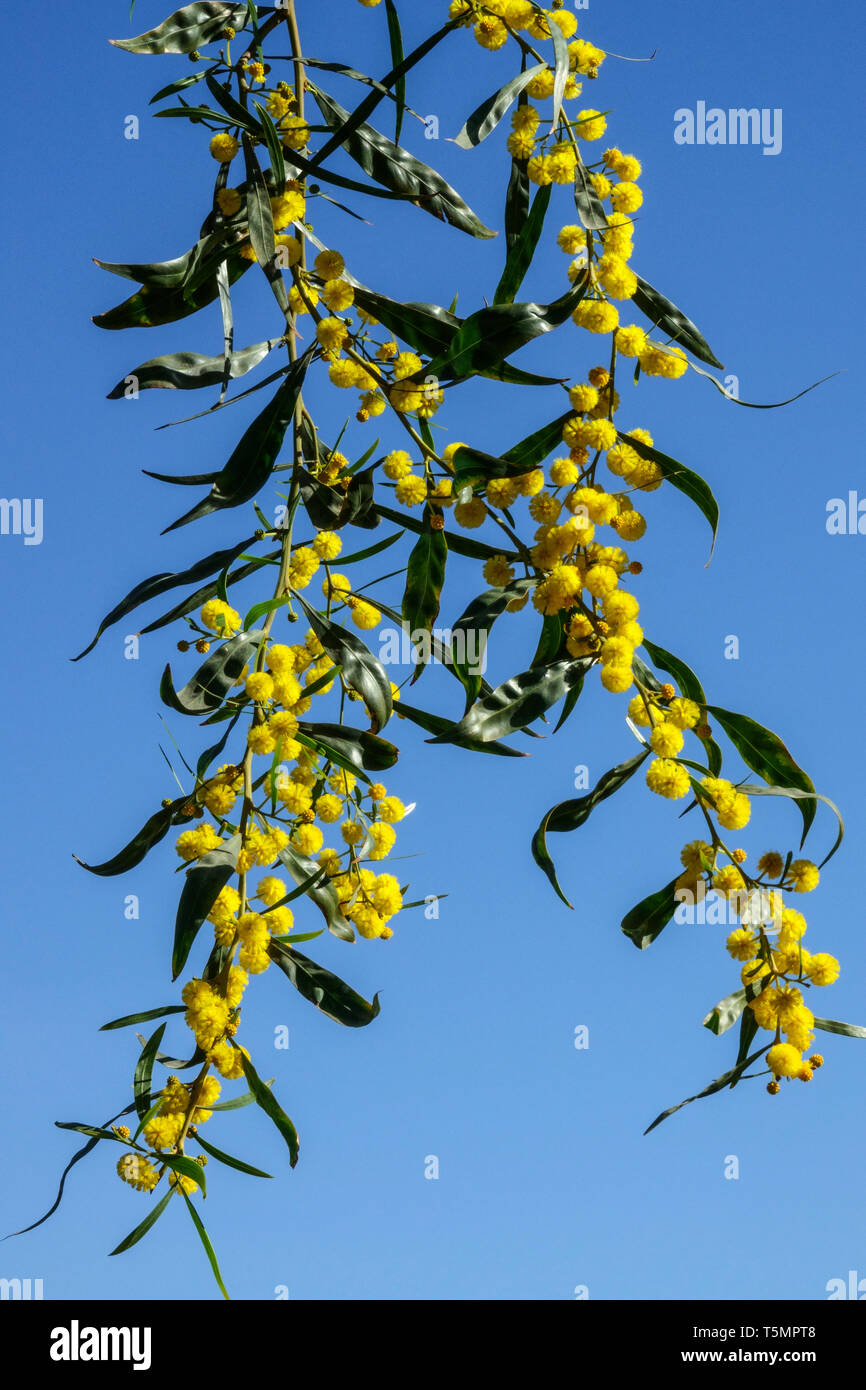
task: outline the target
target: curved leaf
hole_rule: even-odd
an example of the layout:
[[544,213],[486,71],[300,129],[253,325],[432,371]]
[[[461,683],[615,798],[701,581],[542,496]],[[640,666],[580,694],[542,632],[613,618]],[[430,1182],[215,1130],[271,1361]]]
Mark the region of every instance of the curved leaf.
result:
[[121,1254],[139,1242],[147,1233],[159,1218],[174,1195],[176,1189],[170,1187],[164,1194],[160,1200],[151,1210],[142,1222],[133,1229],[115,1249],[110,1252],[110,1256]]
[[631,448],[643,458],[656,463],[665,479],[695,503],[709,522],[713,536],[711,554],[715,544],[719,521],[719,508],[713,493],[703,478],[676,460],[631,435],[618,432],[618,439]]
[[[706,696],[701,681],[684,661],[645,638],[643,644],[655,666],[660,670],[673,676],[677,683],[683,696],[706,708]],[[718,775],[722,765],[722,755],[717,743],[712,738],[701,741],[706,752],[710,770],[713,775]]]
[[532,588],[535,580],[523,578],[515,580],[505,586],[489,588],[472,600],[453,627],[451,649],[453,668],[467,692],[467,708],[477,699],[482,683],[482,673],[489,634],[493,624],[515,598],[520,598]]
[[[425,507],[424,528],[409,557],[407,569],[406,584],[401,607],[402,618],[410,636],[417,632],[429,633],[439,612],[441,593],[444,581],[448,548],[443,529],[433,529],[430,509]],[[415,679],[421,674],[422,664],[416,667]],[[441,513],[436,514],[441,523]]]
[[542,63],[533,66],[510,80],[489,97],[469,116],[455,139],[455,143],[462,148],[468,150],[480,144],[496,127],[519,95],[530,82],[541,73],[547,70],[547,65]]
[[573,907],[560,888],[552,858],[547,847],[546,837],[548,832],[569,832],[582,826],[599,803],[612,795],[627,782],[648,756],[648,752],[643,752],[603,774],[594,788],[582,797],[570,799],[555,806],[546,813],[533,838],[531,847],[533,858],[548,878],[561,900],[569,907]]
[[839,1035],[866,1039],[866,1027],[841,1022],[834,1020],[814,1017],[814,1026],[818,1029]]
[[171,589],[223,570],[242,552],[255,542],[255,536],[246,539],[229,548],[215,552],[199,561],[188,569],[177,573],[160,573],[141,582],[113,609],[103,619],[91,643],[71,660],[78,661],[95,647],[102,633],[135,608],[155,597]]
[[315,342],[291,366],[279,388],[268,404],[247,428],[224,467],[214,480],[210,493],[193,508],[165,529],[163,535],[217,510],[236,507],[252,499],[270,478],[282,445],[285,434],[293,420],[306,371],[316,349]]
[[301,720],[299,727],[300,740],[323,752],[334,762],[368,781],[364,769],[375,771],[384,771],[394,766],[398,758],[398,749],[391,743],[368,732],[355,729],[343,724],[323,723],[308,723]]
[[817,867],[822,868],[836,852],[844,839],[845,829],[843,817],[836,804],[827,797],[816,792],[805,792],[795,788],[775,787],[746,784],[740,784],[739,789],[751,796],[770,795],[784,796],[794,800],[811,800],[820,801],[829,806],[836,816],[838,825],[837,835],[833,845],[828,853],[819,863]]
[[748,716],[729,711],[709,704],[707,710],[719,723],[748,767],[759,775],[770,787],[793,788],[809,795],[801,800],[800,809],[804,825],[802,845],[814,820],[817,808],[813,799],[816,795],[814,785],[808,775],[797,765],[789,751],[778,736]]
[[763,1055],[771,1044],[767,1045],[736,1064],[733,1068],[718,1078],[697,1095],[693,1096],[661,1113],[643,1133],[648,1134],[664,1120],[680,1109],[698,1099],[706,1097],[719,1091],[729,1086],[733,1087],[750,1065]]
[[223,1281],[216,1255],[207,1232],[195,1207],[186,1192],[181,1189],[183,1197],[191,1218],[204,1248],[216,1282],[224,1298],[229,1301],[229,1295]]
[[584,296],[586,286],[582,283],[573,286],[560,298],[546,305],[531,302],[499,303],[471,314],[456,332],[446,351],[435,357],[423,371],[425,377],[433,376],[445,380],[463,380],[474,374],[491,369],[525,344],[561,325]]
[[342,940],[355,941],[354,931],[343,915],[341,905],[334,886],[319,864],[289,844],[279,852],[278,857],[297,885],[304,885],[304,891],[322,912],[329,931]]
[[[144,286],[120,304],[93,317],[92,321],[96,326],[108,330],[118,330],[136,327],[153,327],[176,322],[192,315],[215,300],[219,291],[216,268],[212,275],[196,284],[193,289],[152,287]],[[233,284],[250,268],[251,262],[243,258],[234,250],[228,252],[223,262],[229,283]]]
[[[446,529],[443,533],[449,550],[467,557],[482,560],[501,555],[510,560],[520,559],[517,553],[504,548],[477,541],[458,532],[452,532]],[[382,505],[376,502],[376,512],[380,518],[399,524],[406,530],[421,534],[424,522],[413,516]]]
[[222,37],[226,27],[242,30],[247,18],[247,4],[223,3],[219,0],[198,0],[179,9],[155,28],[134,38],[109,40],[114,46],[135,54],[186,54]]
[[245,1076],[256,1103],[274,1123],[288,1146],[290,1157],[290,1165],[293,1169],[299,1159],[299,1144],[297,1132],[294,1125],[277,1101],[267,1084],[262,1081],[245,1052],[241,1051],[241,1058]]
[[142,828],[124,848],[110,860],[98,865],[87,864],[77,856],[72,856],[80,866],[99,876],[113,876],[123,873],[136,866],[143,860],[151,848],[162,840],[173,823],[177,823],[177,818],[190,819],[182,814],[182,808],[189,804],[189,797],[183,796],[163,807],[151,816]]
[[440,174],[391,141],[363,121],[353,130],[345,132],[350,113],[333,99],[308,81],[307,85],[330,129],[341,137],[339,143],[370,177],[388,189],[411,199],[422,209],[475,237],[487,238],[497,235],[484,224]]
[[108,1031],[152,1020],[170,1014],[185,1012],[185,1005],[173,1005],[148,1010],[135,1014],[122,1017],[102,1025],[99,1031]]
[[508,680],[471,706],[463,718],[450,729],[429,741],[435,743],[450,742],[458,738],[468,738],[487,743],[524,728],[538,718],[568,693],[575,684],[582,679],[591,661],[566,659],[545,667],[533,668]]
[[493,305],[511,303],[529,268],[543,228],[545,216],[550,200],[553,185],[549,184],[537,188],[529,213],[520,231],[509,248],[505,266],[493,298]]
[[179,692],[174,690],[170,664],[165,667],[160,686],[160,695],[164,703],[178,712],[188,715],[202,715],[219,708],[232,688],[237,682],[249,659],[256,650],[263,635],[261,629],[241,633],[220,644],[209,656],[192,678]]
[[246,374],[262,361],[282,340],[270,339],[250,346],[232,354],[227,363],[225,356],[213,357],[191,352],[178,352],[154,358],[133,369],[108,394],[108,399],[119,399],[125,397],[130,377],[134,379],[138,391],[155,388],[189,390],[221,385],[225,379],[236,379]]
[[463,320],[438,305],[413,301],[404,303],[372,291],[352,280],[356,304],[366,312],[371,313],[384,327],[415,349],[432,356],[447,347]]
[[199,1146],[209,1155],[225,1165],[252,1176],[270,1179],[272,1175],[242,1161],[224,1152],[204,1139],[199,1128],[196,1133],[195,1144]]
[[695,324],[673,303],[641,277],[637,276],[638,287],[631,300],[653,323],[672,339],[698,359],[723,370],[723,365],[717,358]]
[[313,1003],[321,1012],[334,1021],[349,1027],[361,1027],[373,1022],[380,1010],[377,994],[371,1004],[344,982],[323,967],[293,949],[273,940],[269,948],[269,955],[304,998]]
[[183,969],[196,936],[212,908],[221,890],[237,870],[237,864],[242,845],[242,835],[236,834],[217,848],[210,851],[195,862],[187,872],[177,911],[172,956],[172,979],[175,980]]
[[455,728],[453,722],[443,717],[417,708],[408,704],[401,697],[394,709],[399,717],[405,717],[429,733],[436,735],[449,734],[447,741],[467,750],[509,757],[524,757],[529,756],[507,745],[494,741],[482,741],[478,739],[455,736],[453,732]]
[[135,1069],[133,1080],[133,1092],[136,1111],[140,1119],[147,1114],[150,1104],[151,1080],[154,1061],[167,1025],[163,1022],[144,1045]]
[[627,913],[621,924],[621,929],[632,941],[637,948],[643,950],[653,943],[674,915],[678,904],[675,893],[678,880],[674,879],[662,888],[644,899]]
[[296,597],[307,616],[314,631],[334,663],[340,666],[346,682],[363,700],[371,719],[371,732],[376,733],[387,723],[392,711],[391,683],[381,663],[359,638],[321,614],[306,601],[299,592]]

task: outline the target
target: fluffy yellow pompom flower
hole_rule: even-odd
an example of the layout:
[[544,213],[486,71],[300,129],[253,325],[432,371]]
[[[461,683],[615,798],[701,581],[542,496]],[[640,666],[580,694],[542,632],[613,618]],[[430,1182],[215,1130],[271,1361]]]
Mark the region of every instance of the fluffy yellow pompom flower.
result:
[[770,1069],[776,1077],[795,1077],[802,1067],[802,1058],[800,1053],[796,1048],[787,1043],[779,1043],[770,1048],[767,1054],[767,1062]]
[[574,121],[577,137],[591,142],[602,137],[608,127],[605,116],[593,109],[586,109],[580,111]]
[[679,728],[667,721],[663,721],[655,726],[649,740],[651,748],[661,757],[668,758],[676,756],[681,750],[683,746],[683,735]]
[[203,626],[221,635],[231,636],[240,630],[242,620],[236,610],[224,602],[218,599],[212,599],[204,604],[199,615]]
[[503,555],[495,555],[486,560],[482,570],[483,578],[488,585],[496,587],[503,587],[509,584],[514,578],[514,571],[512,567]]
[[319,531],[313,541],[313,548],[320,559],[327,561],[334,560],[342,551],[342,539],[337,533],[330,531]]
[[733,931],[727,938],[726,947],[733,959],[742,962],[754,959],[758,946],[758,940],[749,928],[742,927]]
[[466,529],[476,529],[482,525],[487,515],[484,502],[479,498],[472,498],[468,501],[459,503],[455,506],[454,515],[458,525]]
[[325,317],[320,320],[316,328],[316,337],[321,346],[327,351],[339,351],[346,339],[348,332],[346,324],[338,318],[332,317]]
[[265,672],[255,672],[246,678],[245,687],[246,693],[253,701],[264,702],[272,698],[274,690],[274,682],[272,676]]
[[833,984],[839,976],[841,967],[838,960],[828,953],[818,953],[809,957],[805,967],[805,972],[812,983],[817,986],[827,986]]
[[794,860],[789,867],[787,877],[794,892],[803,893],[813,891],[817,886],[820,879],[820,872],[815,864],[807,860]]
[[158,1174],[152,1163],[140,1154],[131,1152],[123,1155],[117,1162],[117,1172],[121,1179],[135,1190],[151,1192],[156,1186],[158,1181]]
[[682,730],[694,728],[701,720],[701,709],[697,703],[684,697],[676,697],[670,703],[666,712],[666,720]]
[[282,144],[288,149],[300,151],[308,144],[310,136],[310,128],[306,121],[298,115],[284,117],[280,124],[279,131]]
[[646,783],[650,790],[669,799],[680,799],[687,795],[690,785],[688,770],[675,761],[660,757],[651,763],[646,774]]
[[221,132],[214,135],[209,142],[209,150],[212,157],[220,163],[230,163],[239,151],[239,143],[235,138],[226,132]]
[[216,195],[217,206],[224,217],[232,217],[239,211],[242,204],[242,197],[239,190],[232,188],[219,189]]
[[583,300],[577,306],[572,315],[573,320],[577,325],[597,334],[606,334],[613,331],[617,327],[619,320],[618,312],[615,306],[601,300]]

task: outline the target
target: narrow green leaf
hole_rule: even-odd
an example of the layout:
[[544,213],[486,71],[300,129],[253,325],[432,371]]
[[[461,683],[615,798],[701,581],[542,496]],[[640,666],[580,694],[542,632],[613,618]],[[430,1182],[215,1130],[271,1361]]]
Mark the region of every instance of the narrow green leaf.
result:
[[163,1022],[144,1045],[135,1069],[133,1080],[133,1091],[135,1107],[139,1118],[145,1115],[149,1107],[153,1064],[166,1027]]
[[108,1031],[152,1020],[170,1014],[185,1012],[185,1005],[172,1005],[153,1009],[119,1018],[101,1026],[100,1031]]
[[285,1141],[289,1150],[290,1165],[293,1169],[297,1163],[299,1154],[299,1142],[295,1126],[279,1104],[269,1088],[259,1077],[250,1059],[242,1052],[241,1057],[246,1079],[257,1104],[273,1122]]
[[[447,553],[447,543],[443,530],[435,530],[432,525],[433,515],[429,507],[425,509],[425,526],[409,557],[401,611],[403,620],[410,635],[430,632],[439,613],[441,593],[444,582]],[[421,674],[424,665],[418,664],[415,678]],[[438,519],[441,523],[441,514],[437,513]]]
[[529,268],[543,228],[545,216],[549,205],[553,184],[539,187],[534,197],[531,208],[522,228],[509,248],[505,266],[493,298],[494,305],[511,303]]
[[132,369],[108,394],[108,400],[125,398],[133,380],[137,391],[149,389],[193,390],[221,385],[224,379],[237,379],[256,367],[281,340],[269,339],[231,354],[227,362],[225,356],[213,357],[191,352],[178,352],[154,358]]
[[222,889],[237,870],[237,864],[242,845],[242,835],[236,834],[215,849],[208,852],[194,863],[187,872],[177,911],[172,956],[172,980],[176,979],[184,967],[198,932],[206,919]]
[[175,1189],[169,1188],[158,1203],[153,1207],[143,1221],[130,1232],[118,1246],[110,1252],[110,1257],[123,1253],[139,1242],[147,1233],[160,1217],[173,1196]]
[[252,1176],[263,1178],[269,1178],[273,1176],[226,1153],[204,1139],[199,1128],[194,1142],[199,1146],[209,1155],[225,1165]]
[[729,1086],[733,1087],[747,1068],[768,1050],[768,1045],[753,1053],[714,1081],[701,1092],[662,1112],[643,1133],[648,1134],[664,1120],[674,1113],[698,1099],[706,1097],[719,1091]]
[[216,0],[199,0],[198,3],[187,4],[172,14],[157,27],[135,38],[108,40],[115,46],[135,54],[186,54],[221,37],[226,27],[240,29],[244,27],[247,11],[246,4],[220,3]]
[[100,865],[90,865],[74,854],[73,857],[80,866],[99,876],[114,876],[136,866],[143,860],[150,849],[162,840],[173,823],[177,823],[181,808],[188,803],[188,797],[180,797],[154,814],[128,844],[111,859]]
[[545,63],[535,65],[511,79],[489,97],[469,116],[455,139],[456,144],[466,150],[473,148],[482,142],[497,126],[518,96],[531,81],[547,68]]
[[662,888],[644,899],[627,913],[621,924],[621,929],[632,941],[637,948],[643,950],[654,942],[674,915],[678,903],[675,895],[678,879],[674,879]]
[[390,682],[381,663],[358,637],[322,615],[307,602],[299,592],[295,594],[323,648],[335,663],[341,667],[347,684],[362,698],[370,716],[372,733],[376,733],[387,723],[392,711],[392,702]]
[[570,832],[582,826],[599,803],[612,795],[629,780],[648,756],[648,752],[642,752],[631,759],[615,767],[604,774],[594,788],[582,797],[570,799],[555,806],[546,813],[534,835],[531,846],[533,858],[548,878],[557,894],[566,906],[573,907],[560,888],[552,858],[547,847],[547,833],[552,832]]
[[395,134],[394,138],[395,144],[399,144],[405,110],[406,92],[406,83],[405,74],[401,69],[405,56],[403,46],[401,27],[397,10],[393,0],[386,0],[386,12],[393,69],[399,73],[394,82],[394,93],[396,101]]
[[522,673],[505,682],[473,704],[461,720],[443,733],[428,741],[433,743],[450,742],[463,737],[487,743],[526,727],[537,719],[562,698],[582,678],[590,662],[584,659],[579,660],[567,659],[545,667],[538,667]]
[[534,579],[515,579],[505,586],[489,588],[472,600],[453,627],[451,649],[453,669],[464,686],[467,696],[467,709],[477,699],[481,689],[484,668],[486,663],[486,649],[490,631],[497,618],[507,610],[509,603],[527,593],[534,585]]
[[631,435],[618,432],[618,438],[645,459],[656,463],[665,479],[695,503],[709,522],[712,530],[711,556],[715,545],[719,521],[719,508],[712,490],[703,478],[676,460]]
[[866,1027],[832,1020],[814,1017],[814,1026],[818,1029],[832,1033],[857,1038],[866,1039]]
[[354,1028],[366,1026],[376,1018],[380,1010],[377,994],[371,1004],[338,977],[292,948],[272,939],[269,949],[269,955],[303,997],[314,1004],[320,1012],[337,1023]]
[[508,757],[524,757],[528,755],[497,741],[485,741],[454,735],[455,726],[453,722],[441,716],[413,707],[401,698],[395,706],[395,711],[399,717],[405,717],[426,731],[437,736],[445,733],[449,735],[447,741],[467,750]]
[[340,939],[354,941],[354,931],[343,915],[341,905],[333,884],[323,872],[319,864],[301,853],[290,843],[281,850],[278,857],[280,861],[288,871],[296,884],[304,886],[303,890],[323,913],[329,931]]
[[204,1248],[216,1282],[225,1300],[229,1301],[229,1295],[223,1281],[216,1255],[207,1232],[194,1205],[186,1193],[181,1192],[194,1225]]
[[165,667],[160,686],[160,696],[165,704],[180,713],[192,716],[200,716],[213,711],[220,707],[231,689],[235,686],[247,663],[257,650],[264,630],[255,629],[251,632],[243,632],[219,644],[189,681],[180,691],[176,691],[173,684],[170,664]]
[[641,277],[637,276],[638,286],[632,301],[657,327],[694,356],[710,365],[723,370],[723,365],[717,358],[695,324],[674,304]]
[[804,826],[801,844],[805,841],[817,810],[814,784],[804,770],[798,766],[783,742],[771,731],[748,716],[710,705],[707,712],[717,720],[748,767],[759,775],[770,787],[793,788],[807,795],[798,802]]

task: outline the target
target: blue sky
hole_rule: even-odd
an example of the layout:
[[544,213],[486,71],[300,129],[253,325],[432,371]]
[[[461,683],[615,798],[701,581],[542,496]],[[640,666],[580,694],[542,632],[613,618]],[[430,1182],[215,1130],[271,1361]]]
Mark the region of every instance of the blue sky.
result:
[[[388,788],[418,807],[399,835],[414,896],[448,892],[436,922],[408,913],[388,945],[322,938],[309,949],[368,997],[381,990],[382,1014],[368,1030],[340,1030],[269,972],[248,996],[243,1038],[301,1130],[302,1161],[292,1174],[270,1122],[251,1109],[213,1119],[211,1141],[277,1174],[268,1184],[211,1165],[206,1219],[234,1297],[342,1299],[570,1299],[579,1285],[593,1298],[824,1298],[828,1279],[866,1272],[861,1155],[864,1043],[822,1036],[825,1070],[772,1101],[757,1082],[690,1107],[642,1138],[656,1112],[697,1091],[731,1064],[737,1044],[700,1028],[702,1015],[738,982],[718,928],[673,926],[640,956],[618,929],[625,911],[675,874],[680,846],[698,832],[635,780],[578,832],[553,843],[573,914],[560,905],[529,856],[529,838],[545,809],[572,794],[575,766],[588,765],[592,781],[634,751],[623,706],[592,683],[571,721],[519,763],[428,745],[405,721],[389,729],[404,754]],[[88,320],[124,294],[91,260],[164,260],[193,243],[214,173],[200,129],[150,118],[150,94],[188,68],[187,60],[131,57],[104,42],[161,21],[168,5],[139,0],[131,28],[124,0],[56,7],[40,56],[38,101],[29,60],[13,63],[4,86],[6,187],[16,190],[4,257],[5,495],[44,499],[43,543],[0,536],[8,646],[5,736],[7,931],[2,1229],[16,1229],[45,1210],[74,1142],[52,1120],[102,1121],[126,1102],[137,1049],[132,1032],[97,1033],[105,1019],[174,999],[167,959],[179,885],[170,840],[125,878],[94,879],[71,859],[107,859],[174,787],[160,752],[158,678],[180,632],[143,638],[139,660],[124,660],[125,621],[84,662],[70,665],[105,611],[144,575],[180,567],[245,533],[246,518],[232,513],[159,537],[180,509],[177,493],[142,476],[141,468],[188,474],[220,468],[257,403],[155,435],[154,427],[207,403],[149,391],[136,402],[103,399],[135,363],[173,349],[220,350],[216,307],[171,328],[102,334]],[[611,52],[656,60],[606,63],[588,102],[610,112],[610,140],[643,160],[645,197],[633,265],[698,321],[746,400],[775,401],[840,368],[845,373],[783,411],[738,410],[698,377],[628,386],[623,411],[712,484],[722,508],[721,539],[707,569],[708,528],[696,509],[667,487],[648,497],[640,596],[646,633],[696,668],[715,702],[769,723],[847,817],[848,839],[807,904],[811,947],[839,955],[844,974],[820,1004],[833,1017],[866,1023],[860,877],[864,824],[859,728],[863,650],[854,633],[866,537],[826,534],[827,501],[863,486],[857,380],[863,364],[852,267],[862,198],[852,151],[862,95],[853,42],[862,12],[849,0],[834,7],[833,41],[809,5],[593,3],[580,32]],[[182,1211],[173,1208],[137,1249],[109,1262],[107,1252],[144,1215],[144,1201],[114,1177],[114,1153],[98,1151],[72,1173],[60,1212],[37,1232],[0,1246],[0,1275],[43,1277],[46,1298],[210,1298],[211,1276]],[[393,296],[478,307],[501,273],[503,239],[475,242],[415,210],[374,205],[368,227],[333,209],[318,215],[317,234],[344,251],[357,278]],[[444,139],[513,71],[513,56],[487,54],[460,32],[411,75],[409,101],[441,122],[438,143],[409,121],[406,144],[446,174],[489,225],[500,227],[507,162],[502,131],[470,155]],[[462,387],[440,419],[452,437],[497,454],[562,408],[554,393],[482,383]],[[306,51],[380,74],[389,68],[384,9],[300,0]],[[673,113],[698,104],[783,110],[783,148],[679,146]],[[567,329],[525,351],[525,366],[580,377],[596,359],[586,336]],[[571,215],[563,192],[523,292],[544,302],[562,292],[564,264],[553,234]],[[767,797],[739,839],[751,852],[795,846],[796,812]],[[239,338],[250,343],[275,332],[271,296],[250,274],[236,293]],[[532,625],[517,621],[493,641],[489,679],[504,679],[529,663]],[[441,620],[451,623],[482,584],[474,564],[452,557]],[[414,702],[458,716],[456,685],[435,669],[416,688]],[[446,8],[402,2],[407,44],[418,41]],[[7,18],[9,50],[25,56],[33,38],[23,10]],[[310,400],[336,433],[345,402],[318,388]],[[193,756],[201,735],[175,717],[171,730]],[[139,920],[124,919],[124,897],[139,897]],[[128,115],[140,117],[140,139],[123,138]],[[819,812],[816,854],[833,835]],[[289,1051],[273,1048],[278,1026],[290,1028]],[[358,454],[376,435],[353,425]],[[589,1049],[574,1049],[577,1026],[589,1027]],[[724,659],[728,636],[739,637],[739,660]],[[439,1158],[439,1179],[424,1179],[428,1156]]]

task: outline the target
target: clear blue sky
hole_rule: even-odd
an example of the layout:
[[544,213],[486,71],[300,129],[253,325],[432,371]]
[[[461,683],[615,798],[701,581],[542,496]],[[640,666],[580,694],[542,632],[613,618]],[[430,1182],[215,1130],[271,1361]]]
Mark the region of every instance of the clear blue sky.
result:
[[[700,1028],[704,1012],[738,983],[718,928],[672,927],[642,955],[618,931],[624,911],[671,876],[690,828],[637,781],[555,848],[575,913],[558,903],[528,852],[541,813],[571,793],[574,766],[588,764],[592,780],[634,751],[622,706],[593,683],[572,721],[519,764],[428,745],[404,722],[390,730],[404,755],[389,787],[419,807],[400,833],[415,896],[447,891],[438,922],[408,913],[388,945],[321,938],[311,950],[368,996],[380,989],[383,1013],[369,1029],[350,1033],[318,1015],[274,970],[254,985],[243,1036],[301,1130],[302,1162],[290,1174],[277,1132],[254,1110],[213,1119],[212,1141],[279,1174],[267,1184],[212,1166],[207,1221],[234,1297],[344,1299],[569,1299],[580,1284],[595,1298],[822,1298],[828,1279],[866,1270],[862,1186],[864,1043],[822,1036],[826,1069],[772,1101],[758,1082],[689,1107],[645,1139],[641,1131],[659,1110],[697,1091],[730,1064],[737,1044]],[[105,42],[159,22],[169,3],[140,0],[130,28],[125,0],[53,6],[33,89],[32,20],[25,6],[6,17],[5,182],[11,196],[4,257],[4,495],[45,499],[42,545],[0,537],[6,612],[6,952],[3,1230],[15,1229],[43,1212],[74,1143],[52,1120],[102,1121],[126,1101],[137,1048],[132,1033],[98,1034],[105,1019],[173,999],[166,966],[179,882],[170,840],[126,878],[96,880],[71,859],[107,859],[174,787],[159,751],[158,677],[179,632],[143,638],[139,661],[124,660],[122,622],[85,662],[69,665],[103,613],[144,575],[181,567],[243,532],[238,512],[159,538],[180,497],[139,470],[192,473],[220,467],[256,404],[157,435],[154,426],[206,404],[200,397],[145,393],[138,402],[105,402],[106,391],[139,361],[171,349],[220,350],[216,308],[169,329],[103,334],[88,321],[124,293],[90,258],[152,261],[178,254],[194,240],[213,174],[201,130],[149,118],[148,98],[188,62],[126,55]],[[831,1016],[864,1023],[863,837],[859,614],[866,538],[825,533],[826,501],[864,485],[858,379],[863,367],[855,261],[863,201],[854,152],[863,91],[855,47],[862,8],[842,0],[829,31],[811,5],[592,2],[580,30],[602,47],[654,63],[607,62],[589,102],[611,111],[611,140],[643,159],[646,197],[633,264],[695,317],[748,400],[777,400],[840,367],[847,372],[782,412],[735,409],[702,380],[640,382],[628,419],[712,482],[723,511],[720,544],[707,570],[707,525],[686,500],[666,488],[648,498],[641,600],[647,634],[691,661],[716,702],[769,722],[848,818],[848,839],[808,904],[811,946],[840,956],[844,975],[820,1002]],[[107,1146],[72,1172],[61,1211],[35,1233],[0,1246],[0,1275],[43,1277],[46,1297],[209,1298],[216,1290],[187,1220],[174,1207],[139,1248],[110,1262],[106,1253],[144,1214],[146,1200],[119,1184]],[[401,212],[397,245],[376,203],[369,228],[332,209],[316,226],[364,282],[395,296],[477,307],[498,281],[504,241],[475,242],[410,208]],[[512,69],[459,33],[411,76],[410,100],[448,135]],[[445,422],[457,437],[497,453],[552,416],[556,394],[484,384],[462,387]],[[378,73],[388,70],[384,7],[300,2],[306,50]],[[783,150],[676,145],[673,112],[698,103],[783,109]],[[452,179],[487,222],[500,227],[506,166],[502,132],[472,155],[408,123],[407,144]],[[794,843],[797,818],[790,805],[763,800],[741,840],[755,854]],[[593,363],[586,336],[566,331],[526,351],[525,365],[580,375]],[[239,342],[275,332],[270,296],[251,274],[236,293]],[[525,289],[528,297],[553,299],[564,283],[556,215]],[[525,666],[531,635],[519,622],[492,647],[491,677],[501,680]],[[447,622],[481,586],[474,566],[455,558],[442,609]],[[417,702],[459,714],[455,684],[431,671],[417,689]],[[402,2],[408,44],[418,41],[446,7]],[[177,716],[171,727],[194,756],[199,734]],[[320,392],[314,401],[338,426],[340,402]],[[124,920],[127,893],[140,896],[140,920]],[[123,138],[127,115],[141,118],[140,140]],[[291,1029],[288,1053],[272,1045],[279,1024]],[[723,658],[728,635],[740,637],[740,660]],[[439,1157],[439,1180],[424,1180],[426,1156]],[[590,1029],[589,1050],[572,1046],[578,1024]],[[726,1156],[738,1156],[740,1179],[724,1179]]]

